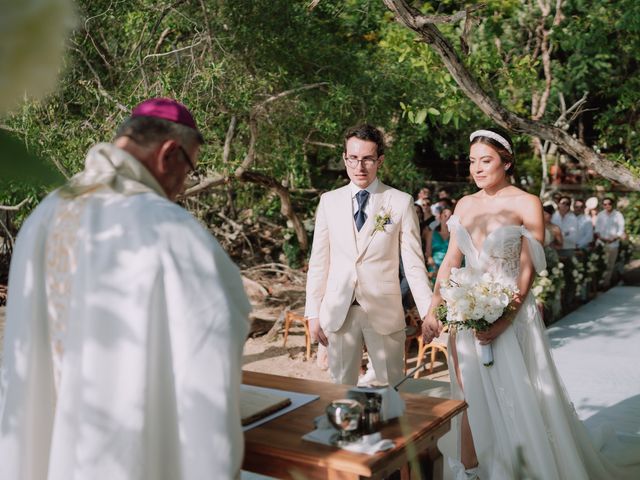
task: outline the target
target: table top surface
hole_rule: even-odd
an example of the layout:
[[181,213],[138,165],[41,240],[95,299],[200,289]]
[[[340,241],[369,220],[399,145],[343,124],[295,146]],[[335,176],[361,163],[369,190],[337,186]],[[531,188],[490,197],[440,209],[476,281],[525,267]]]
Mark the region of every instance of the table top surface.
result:
[[367,455],[350,452],[339,448],[302,440],[302,436],[314,430],[314,418],[325,413],[326,406],[333,400],[346,397],[347,392],[352,386],[328,383],[261,373],[243,371],[243,383],[257,386],[320,395],[318,399],[255,428],[245,432],[245,469],[251,462],[252,454],[313,466],[351,472],[358,475],[369,476],[391,457],[402,454],[418,443],[428,441],[434,442],[449,429],[451,418],[466,409],[466,403],[461,401],[409,394],[400,394],[406,403],[406,410],[403,416],[385,423],[381,429],[382,438],[393,439],[396,446],[391,450],[372,455]]

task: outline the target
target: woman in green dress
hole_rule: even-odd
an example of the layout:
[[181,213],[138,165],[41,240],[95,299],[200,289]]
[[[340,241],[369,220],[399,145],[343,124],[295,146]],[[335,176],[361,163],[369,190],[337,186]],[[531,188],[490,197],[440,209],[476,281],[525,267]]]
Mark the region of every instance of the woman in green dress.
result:
[[427,227],[424,231],[425,257],[430,278],[435,278],[439,267],[443,260],[447,251],[450,235],[449,230],[447,226],[447,222],[452,214],[452,207],[445,205],[440,214],[439,221],[439,225],[433,230]]

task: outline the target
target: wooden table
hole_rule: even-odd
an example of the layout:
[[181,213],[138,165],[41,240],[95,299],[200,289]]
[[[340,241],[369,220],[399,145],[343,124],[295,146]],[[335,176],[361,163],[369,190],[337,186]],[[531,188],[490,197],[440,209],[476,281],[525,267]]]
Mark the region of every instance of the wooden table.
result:
[[450,400],[418,395],[402,394],[407,407],[404,415],[385,424],[381,431],[383,438],[393,439],[396,445],[394,449],[370,456],[302,440],[302,436],[312,430],[314,417],[324,414],[325,407],[333,400],[346,397],[348,386],[245,371],[243,375],[243,383],[258,386],[319,395],[319,399],[270,421],[245,433],[245,456],[242,469],[284,479],[339,479],[384,478],[401,469],[403,478],[420,478],[418,464],[426,465],[425,478],[442,479],[442,457],[436,446],[436,441],[449,430],[451,418],[465,409],[467,404],[462,401]]

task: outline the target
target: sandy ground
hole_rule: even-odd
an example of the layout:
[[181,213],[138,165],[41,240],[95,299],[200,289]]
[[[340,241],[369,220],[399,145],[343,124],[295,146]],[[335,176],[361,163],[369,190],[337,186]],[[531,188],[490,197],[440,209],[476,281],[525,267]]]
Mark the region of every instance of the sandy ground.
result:
[[330,381],[329,373],[318,366],[316,360],[317,345],[313,345],[310,361],[305,359],[306,352],[304,330],[300,328],[291,328],[287,341],[287,345],[283,347],[283,334],[279,335],[275,341],[269,343],[264,336],[248,339],[244,347],[243,364],[243,369],[251,371],[281,375],[298,378],[302,378],[323,381]]
[[[322,381],[331,382],[329,373],[319,367],[316,360],[317,345],[312,345],[311,358],[308,362],[305,358],[305,337],[303,327],[291,326],[286,346],[283,346],[283,331],[278,336],[273,342],[268,342],[265,336],[247,339],[244,350],[243,365],[244,370]],[[434,365],[434,370],[432,374],[421,373],[420,376],[435,380],[448,381],[448,373],[443,357],[439,355]],[[412,342],[410,349],[408,369],[410,370],[414,367],[417,353],[417,342]]]

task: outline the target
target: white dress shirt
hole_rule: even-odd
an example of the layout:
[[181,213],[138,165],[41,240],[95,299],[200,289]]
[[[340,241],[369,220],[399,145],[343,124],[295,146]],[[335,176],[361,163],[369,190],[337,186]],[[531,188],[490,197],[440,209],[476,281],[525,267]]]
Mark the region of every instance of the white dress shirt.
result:
[[554,224],[559,226],[563,235],[563,249],[572,249],[576,248],[576,244],[578,228],[578,224],[576,216],[571,212],[566,213],[563,217],[559,212],[555,212],[552,217],[551,222]]
[[584,214],[576,216],[578,225],[577,234],[577,239],[576,243],[578,248],[586,248],[593,242],[594,232],[593,225],[591,221],[591,218]]
[[619,239],[624,233],[625,223],[623,215],[618,210],[614,210],[609,214],[604,210],[599,212],[596,218],[595,232],[604,240],[616,238],[615,242],[608,243],[609,246],[614,247],[619,247]]

